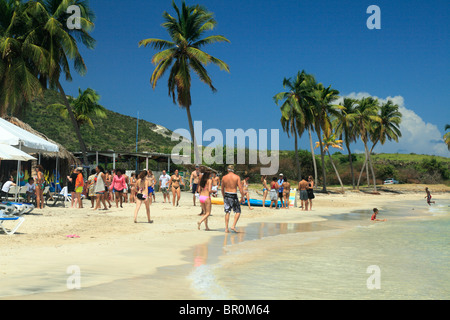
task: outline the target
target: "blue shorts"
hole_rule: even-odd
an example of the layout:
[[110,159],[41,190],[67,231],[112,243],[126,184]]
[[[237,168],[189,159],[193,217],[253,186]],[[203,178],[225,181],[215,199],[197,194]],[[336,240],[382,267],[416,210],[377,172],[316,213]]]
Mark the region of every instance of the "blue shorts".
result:
[[148,187],[148,193],[151,194],[155,191],[154,190],[153,187]]

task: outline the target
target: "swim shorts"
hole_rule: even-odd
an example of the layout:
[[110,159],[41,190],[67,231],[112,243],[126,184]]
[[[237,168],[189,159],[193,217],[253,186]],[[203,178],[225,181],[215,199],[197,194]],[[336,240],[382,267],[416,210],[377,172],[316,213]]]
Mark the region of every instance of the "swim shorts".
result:
[[163,194],[168,194],[169,192],[168,188],[167,187],[163,187],[162,186],[161,191]]
[[224,198],[224,212],[228,214],[229,213],[233,210],[236,213],[241,213],[241,208],[239,200],[237,194],[225,193]]
[[308,194],[306,190],[300,190],[300,200],[304,200],[302,201],[308,200]]
[[193,184],[192,187],[192,192],[194,195],[197,191],[198,184]]

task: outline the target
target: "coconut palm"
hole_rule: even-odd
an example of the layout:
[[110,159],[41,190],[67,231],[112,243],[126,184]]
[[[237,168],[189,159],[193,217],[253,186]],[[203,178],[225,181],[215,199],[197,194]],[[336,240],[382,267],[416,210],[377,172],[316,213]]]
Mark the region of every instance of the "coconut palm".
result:
[[329,150],[330,147],[336,148],[342,150],[342,146],[343,140],[339,140],[336,138],[336,134],[331,132],[331,130],[329,130],[324,133],[322,142],[316,142],[316,148],[320,147],[322,145],[323,149],[328,155],[333,168],[340,183],[342,192],[344,193],[344,187],[338,171],[334,163],[330,153]]
[[[27,10],[32,17],[34,22],[34,27],[27,36],[27,41],[40,44],[48,53],[48,61],[46,69],[37,72],[41,82],[45,87],[47,84],[52,88],[56,88],[60,92],[80,144],[84,162],[87,164],[87,150],[83,139],[75,116],[61,83],[61,76],[64,76],[66,81],[72,81],[72,76],[69,61],[73,60],[73,66],[76,72],[82,75],[86,74],[87,68],[81,55],[78,48],[78,40],[89,49],[93,49],[95,45],[95,41],[89,34],[93,29],[94,15],[85,1],[81,0],[42,0],[40,1],[29,1],[27,4]],[[69,18],[68,9],[72,5],[77,5],[81,12],[80,23],[81,29],[68,29],[67,20]]]
[[350,144],[356,141],[357,133],[356,135],[354,122],[355,116],[355,111],[357,103],[357,100],[349,98],[344,98],[342,105],[343,109],[340,110],[337,117],[333,123],[333,127],[334,127],[337,135],[343,136],[344,141],[348,152],[349,158],[349,163],[351,172],[353,189],[355,189],[355,179],[352,154],[350,148]]
[[202,50],[203,46],[219,42],[229,42],[228,39],[221,35],[211,35],[203,38],[205,32],[212,30],[217,23],[213,16],[205,7],[199,5],[189,6],[183,1],[180,10],[173,0],[172,5],[176,13],[176,17],[171,16],[167,11],[162,14],[165,21],[162,25],[169,34],[170,40],[166,40],[151,38],[140,41],[138,46],[151,46],[152,48],[160,51],[153,56],[152,63],[156,65],[150,81],[153,88],[155,88],[158,82],[170,68],[170,72],[168,82],[169,96],[172,97],[174,104],[178,103],[178,105],[186,110],[188,119],[191,136],[194,146],[195,163],[199,164],[200,160],[196,141],[191,113],[191,70],[197,74],[201,81],[208,85],[214,93],[217,89],[213,86],[212,81],[205,67],[210,63],[217,65],[222,70],[229,72],[229,67],[226,63]]
[[26,5],[18,1],[10,0],[0,0],[0,114],[5,116],[8,112],[15,113],[20,113],[24,105],[30,102],[36,97],[41,95],[42,91],[41,87],[36,77],[36,70],[42,69],[47,57],[45,49],[38,45],[26,41],[28,32],[31,28],[32,20],[26,15]]
[[283,130],[287,133],[288,137],[292,134],[295,140],[295,160],[297,171],[298,179],[301,180],[301,172],[298,153],[298,137],[300,139],[307,125],[307,120],[309,117],[309,113],[307,107],[306,98],[308,93],[307,88],[308,89],[306,81],[306,73],[303,71],[298,73],[295,79],[287,78],[283,79],[283,88],[288,90],[284,92],[281,92],[274,96],[274,102],[278,105],[280,101],[283,101],[280,110],[282,115],[281,122]]
[[[84,124],[88,124],[92,128],[94,128],[92,118],[106,118],[106,109],[98,103],[100,99],[100,95],[94,90],[89,88],[84,91],[80,89],[78,98],[68,97],[68,99],[73,111],[79,128]],[[62,117],[67,119],[69,115],[68,116],[68,111],[66,106],[61,104],[52,104],[47,107],[59,111]]]
[[[368,148],[369,136],[371,129],[374,125],[374,123],[382,121],[378,115],[379,104],[377,99],[375,99],[372,97],[366,97],[359,100],[359,101],[355,110],[355,122],[356,130],[359,136],[364,143],[365,151],[365,160],[361,171],[358,180],[357,186],[359,189],[360,181],[361,177],[364,169],[366,168],[366,173],[369,186],[369,165],[371,161],[370,153]],[[374,188],[376,191],[376,185],[374,182]],[[373,177],[374,175],[372,171]]]
[[324,87],[322,83],[318,83],[315,87],[311,94],[312,99],[313,97],[314,102],[312,105],[312,111],[314,119],[314,128],[318,137],[321,156],[322,167],[323,185],[322,191],[327,193],[326,186],[325,156],[324,147],[322,141],[322,132],[327,132],[331,131],[331,126],[330,115],[337,116],[337,111],[343,107],[332,104],[334,101],[338,99],[339,91],[338,91],[330,87]]
[[[450,149],[450,132],[449,132],[444,135],[444,136],[445,143],[447,144],[449,151]],[[445,132],[446,131],[450,129],[450,124],[446,124],[445,128]]]

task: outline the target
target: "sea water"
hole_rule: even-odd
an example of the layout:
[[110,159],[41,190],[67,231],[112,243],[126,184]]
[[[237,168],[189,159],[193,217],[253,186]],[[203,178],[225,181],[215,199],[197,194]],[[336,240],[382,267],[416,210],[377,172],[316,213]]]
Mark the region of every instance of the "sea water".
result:
[[201,253],[190,276],[193,288],[204,299],[269,300],[346,299],[450,299],[450,201],[444,200],[430,207],[422,202],[409,202],[382,209],[378,217],[387,222],[370,222],[370,210],[323,217],[328,221],[303,224],[253,224],[238,233],[214,240],[208,246],[224,247],[220,255],[203,260]]

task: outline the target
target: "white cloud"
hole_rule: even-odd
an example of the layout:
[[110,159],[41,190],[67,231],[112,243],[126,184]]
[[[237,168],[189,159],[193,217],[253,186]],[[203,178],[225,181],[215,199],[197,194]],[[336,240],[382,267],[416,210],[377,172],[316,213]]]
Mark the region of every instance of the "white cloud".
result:
[[[379,153],[408,153],[425,154],[449,157],[450,153],[446,145],[443,140],[443,135],[439,130],[437,126],[431,123],[427,123],[418,115],[412,110],[407,108],[403,97],[399,96],[383,98],[372,96],[385,103],[387,100],[391,100],[399,106],[399,110],[402,114],[402,121],[400,128],[402,135],[398,143],[387,141],[383,146],[379,145],[375,148],[374,152]],[[358,93],[351,93],[345,97],[357,99],[370,96],[370,93],[360,92]]]

